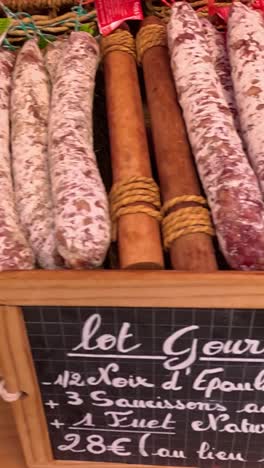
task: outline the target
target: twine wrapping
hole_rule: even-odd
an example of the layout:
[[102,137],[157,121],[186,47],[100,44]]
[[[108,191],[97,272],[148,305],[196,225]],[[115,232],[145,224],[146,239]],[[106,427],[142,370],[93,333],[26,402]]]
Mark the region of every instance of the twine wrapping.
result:
[[79,3],[74,0],[5,0],[4,3],[7,7],[15,11],[38,10],[38,9],[47,8],[53,8],[57,9],[61,8],[65,6],[72,6],[77,3]]
[[137,53],[138,63],[141,63],[144,53],[149,49],[156,46],[160,46],[167,47],[167,36],[165,26],[157,24],[151,24],[147,25],[140,29],[139,33],[137,35],[136,41]]
[[116,51],[120,51],[125,52],[132,55],[136,60],[136,51],[135,42],[133,37],[130,32],[125,30],[117,29],[116,31],[108,36],[101,38],[101,53],[103,58],[110,52]]
[[160,206],[161,206],[159,189],[153,178],[141,177],[133,177],[114,184],[110,193],[110,206],[112,226],[112,240],[116,242],[117,236],[117,221],[122,215],[144,213],[154,218],[158,221],[161,221]]
[[210,213],[206,207],[202,206],[194,206],[182,208],[176,211],[169,213],[168,212],[171,208],[180,203],[193,202],[199,203],[201,205],[207,205],[206,200],[202,197],[194,195],[187,196],[176,197],[164,204],[161,212],[163,216],[162,225],[163,240],[165,249],[169,249],[173,242],[180,237],[193,233],[204,233],[214,237],[214,230],[211,223]]
[[169,200],[163,204],[163,206],[161,212],[162,216],[166,216],[164,215],[172,208],[178,204],[189,202],[193,202],[197,203],[201,205],[207,205],[207,202],[205,198],[201,196],[195,195],[182,195],[184,196],[179,196]]
[[2,380],[0,380],[0,396],[4,401],[8,402],[12,402],[16,401],[22,397],[23,393],[24,392],[20,392],[10,393],[5,389],[5,382],[2,378]]
[[80,27],[87,26],[92,30],[96,28],[95,20],[96,16],[95,11],[90,11],[84,14],[80,15],[73,11],[53,18],[46,15],[35,15],[24,17],[18,19],[12,18],[10,20],[10,25],[7,32],[8,38],[10,43],[22,42],[31,33],[39,31],[40,35],[49,33],[52,34],[60,34],[68,32],[76,29],[76,23],[80,24]]

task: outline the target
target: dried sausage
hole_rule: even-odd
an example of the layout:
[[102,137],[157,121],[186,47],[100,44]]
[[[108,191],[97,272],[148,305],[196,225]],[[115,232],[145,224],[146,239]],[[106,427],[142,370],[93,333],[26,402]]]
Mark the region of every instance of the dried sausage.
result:
[[223,93],[229,108],[234,118],[235,126],[240,134],[240,128],[238,115],[233,86],[231,74],[231,70],[227,48],[226,43],[225,33],[218,31],[215,27],[209,20],[205,18],[201,18],[201,24],[202,24],[210,54],[216,70],[218,76],[222,85]]
[[13,76],[13,87],[11,97],[12,150],[12,165],[17,206],[20,220],[40,266],[49,269],[55,269],[60,265],[58,253],[56,252],[54,223],[48,162],[48,122],[50,93],[49,95],[48,77],[44,65],[44,60],[35,38],[27,41],[18,53]]
[[45,53],[45,63],[51,82],[53,82],[55,78],[58,64],[65,46],[67,43],[67,36],[61,36],[54,42],[53,42],[47,46]]
[[19,221],[15,206],[14,194],[12,182],[11,172],[10,149],[9,151],[10,137],[9,122],[10,108],[11,77],[15,60],[14,54],[4,49],[0,49],[0,180],[1,188],[0,211],[0,270],[25,270],[34,268],[34,256],[27,242],[21,227]]
[[51,168],[52,187],[55,206],[56,237],[60,254],[64,259],[68,267],[80,269],[100,266],[104,260],[110,241],[110,224],[107,198],[104,186],[100,176],[93,147],[92,108],[96,72],[99,56],[99,48],[95,39],[86,32],[72,32],[64,49],[56,71],[52,95],[52,107],[49,130],[49,145]]
[[260,190],[254,173],[248,162],[242,147],[241,141],[235,129],[232,116],[225,100],[220,82],[217,76],[209,53],[206,47],[206,40],[200,23],[196,14],[186,2],[176,2],[172,9],[172,13],[168,27],[168,39],[171,56],[171,65],[180,102],[183,111],[188,133],[198,169],[210,206],[220,246],[230,266],[236,269],[264,269],[264,224],[263,220],[264,208]]
[[264,193],[264,139],[263,132],[264,110],[264,83],[263,79],[264,73],[264,24],[263,19],[260,13],[251,9],[239,2],[235,2],[231,10],[228,23],[228,45],[230,60],[232,67],[232,74],[236,99],[240,118],[241,129],[247,148],[248,155],[256,174],[260,184],[263,195]]

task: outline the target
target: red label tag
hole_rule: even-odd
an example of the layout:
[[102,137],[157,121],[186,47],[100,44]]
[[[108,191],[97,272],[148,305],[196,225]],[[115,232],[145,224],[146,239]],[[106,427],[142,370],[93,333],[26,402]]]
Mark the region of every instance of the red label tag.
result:
[[108,35],[125,21],[128,20],[139,20],[143,19],[143,15],[140,0],[95,0],[95,3],[100,32],[104,35]]
[[264,0],[255,0],[251,5],[252,8],[261,12],[264,13]]
[[229,5],[225,7],[226,6],[223,6],[219,7],[215,1],[216,0],[208,0],[208,12],[209,16],[213,16],[216,15],[226,22],[227,23],[230,12],[231,6]]

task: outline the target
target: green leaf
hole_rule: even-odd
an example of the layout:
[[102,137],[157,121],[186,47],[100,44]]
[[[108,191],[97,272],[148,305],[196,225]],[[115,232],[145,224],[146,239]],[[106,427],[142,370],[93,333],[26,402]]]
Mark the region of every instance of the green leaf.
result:
[[38,42],[39,48],[42,49],[46,47],[47,46],[47,42],[44,37],[40,37],[39,41]]
[[49,43],[49,42],[54,41],[55,41],[56,38],[53,36],[47,36],[48,40],[46,40],[44,36],[41,36],[39,39],[38,44],[40,49],[42,49],[46,47]]
[[80,27],[80,31],[84,31],[90,34],[94,33],[93,32],[93,28],[88,24],[82,24]]
[[11,23],[11,18],[0,18],[0,34],[3,34],[9,27]]

